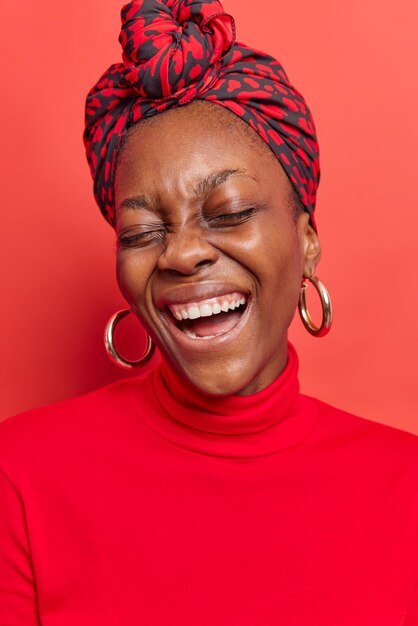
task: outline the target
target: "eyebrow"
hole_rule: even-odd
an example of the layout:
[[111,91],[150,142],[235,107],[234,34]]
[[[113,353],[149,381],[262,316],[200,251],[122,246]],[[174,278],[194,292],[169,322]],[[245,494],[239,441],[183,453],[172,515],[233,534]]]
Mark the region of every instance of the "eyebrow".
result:
[[256,181],[258,180],[254,176],[250,174],[244,169],[233,169],[229,168],[210,174],[199,181],[193,191],[193,195],[197,198],[206,196],[217,187],[219,186],[232,176],[237,175],[248,177]]
[[[206,197],[209,193],[222,184],[232,176],[237,175],[244,176],[257,182],[257,178],[249,173],[244,169],[236,168],[234,169],[228,168],[217,172],[212,173],[200,180],[198,182],[192,191],[193,196],[196,198]],[[154,203],[147,195],[137,195],[123,199],[118,207],[116,212],[118,213],[125,209],[145,209],[151,212],[155,207]]]

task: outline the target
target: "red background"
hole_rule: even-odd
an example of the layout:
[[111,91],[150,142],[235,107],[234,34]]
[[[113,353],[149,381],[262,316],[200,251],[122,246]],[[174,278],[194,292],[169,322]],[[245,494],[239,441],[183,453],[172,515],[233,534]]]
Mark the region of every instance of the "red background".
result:
[[[417,208],[417,134],[418,84],[416,80],[418,7],[415,0],[357,0],[351,3],[303,0],[295,2],[225,0],[224,7],[236,17],[238,40],[273,54],[282,62],[292,81],[306,98],[314,114],[321,148],[322,176],[316,215],[324,253],[317,273],[330,289],[335,309],[335,323],[328,338],[312,339],[296,318],[290,334],[300,356],[302,390],[324,400],[368,418],[418,433],[416,414],[416,375],[417,329],[415,309]],[[95,207],[82,141],[84,97],[105,67],[120,59],[118,37],[120,3],[108,0],[61,3],[49,0],[34,3],[27,0],[3,6],[1,26],[2,217],[0,249],[2,274],[0,419],[24,409],[74,396],[125,375],[108,361],[102,345],[102,331],[109,316],[124,305],[114,279],[114,235]],[[140,328],[128,323],[122,333],[140,336]]]

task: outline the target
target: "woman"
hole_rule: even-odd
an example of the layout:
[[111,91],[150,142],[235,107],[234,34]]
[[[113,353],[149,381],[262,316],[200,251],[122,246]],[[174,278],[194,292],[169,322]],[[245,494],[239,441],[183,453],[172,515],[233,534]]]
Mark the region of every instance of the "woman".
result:
[[[149,335],[147,354],[135,366],[151,359],[156,344],[161,354],[148,374],[126,379],[79,398],[16,416],[0,424],[0,499],[1,505],[0,600],[2,625],[183,624],[412,626],[418,624],[418,551],[417,438],[411,434],[348,414],[298,392],[296,351],[287,341],[287,330],[298,303],[307,330],[320,336],[331,328],[331,307],[326,288],[315,278],[320,246],[313,213],[319,172],[315,129],[307,106],[276,60],[235,42],[234,22],[217,1],[195,2],[131,2],[122,10],[124,63],[112,66],[91,91],[87,100],[85,141],[99,206],[117,234],[117,279],[130,309],[140,319]],[[306,284],[317,287],[324,313],[320,328],[312,324],[304,297]],[[130,365],[117,352],[112,331],[125,312],[110,320],[105,338],[109,354],[121,365]]]

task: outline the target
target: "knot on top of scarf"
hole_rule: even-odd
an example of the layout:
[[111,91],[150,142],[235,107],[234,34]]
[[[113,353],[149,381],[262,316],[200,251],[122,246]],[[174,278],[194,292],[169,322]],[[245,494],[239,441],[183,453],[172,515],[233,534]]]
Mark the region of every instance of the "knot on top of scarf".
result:
[[119,41],[122,45],[124,70],[121,77],[121,86],[130,86],[144,99],[160,100],[173,95],[201,81],[206,82],[213,69],[231,48],[235,40],[235,27],[233,17],[225,13],[219,0],[136,0],[125,5],[121,11],[122,25]]
[[196,99],[212,102],[228,109],[253,128],[269,147],[284,170],[315,227],[314,213],[317,189],[320,177],[319,150],[314,121],[304,98],[290,82],[282,65],[272,56],[235,41],[235,28],[233,18],[224,12],[220,0],[133,0],[122,8],[122,30],[120,38],[123,48],[122,62],[111,65],[103,74],[89,92],[86,102],[84,140],[87,156],[94,182],[95,197],[105,218],[114,226],[116,222],[116,213],[114,187],[116,169],[123,138],[131,126],[144,119],[175,107],[186,105]]

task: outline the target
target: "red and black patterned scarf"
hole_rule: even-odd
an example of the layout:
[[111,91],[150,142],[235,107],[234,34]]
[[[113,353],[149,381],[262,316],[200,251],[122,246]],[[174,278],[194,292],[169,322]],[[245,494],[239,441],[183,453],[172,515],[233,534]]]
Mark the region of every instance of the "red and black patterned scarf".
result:
[[219,0],[136,0],[125,5],[121,11],[122,27],[119,40],[123,48],[123,62],[112,65],[102,76],[87,96],[84,141],[93,179],[96,200],[107,221],[114,226],[115,217],[114,196],[114,177],[117,154],[123,135],[128,128],[140,120],[168,109],[186,104],[195,99],[211,101],[227,108],[249,124],[269,146],[278,159],[315,226],[313,214],[320,173],[318,144],[312,116],[301,94],[291,85],[283,68],[273,57],[235,41],[235,26],[233,18],[225,12]]

